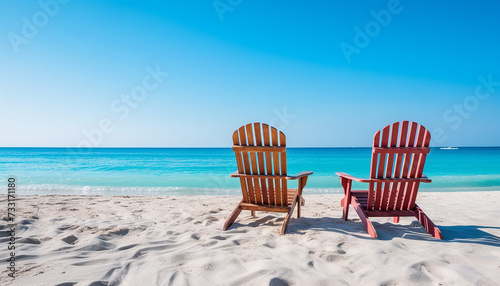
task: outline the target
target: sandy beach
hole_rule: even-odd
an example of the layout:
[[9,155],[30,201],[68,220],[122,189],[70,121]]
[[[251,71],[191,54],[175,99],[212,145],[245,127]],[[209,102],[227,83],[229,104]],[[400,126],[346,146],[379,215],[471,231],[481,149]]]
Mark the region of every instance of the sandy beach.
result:
[[393,224],[391,218],[372,219],[380,239],[371,239],[353,211],[348,222],[341,220],[340,195],[307,195],[302,218],[292,220],[285,235],[279,235],[279,228],[284,214],[257,212],[257,218],[252,218],[249,211],[242,213],[234,225],[227,231],[222,231],[222,225],[240,199],[236,196],[125,197],[121,196],[19,196],[16,203],[16,279],[9,278],[5,260],[10,256],[6,246],[10,240],[5,221],[7,204],[6,198],[2,197],[0,214],[4,220],[1,225],[0,252],[3,262],[0,285],[362,285],[500,285],[500,227],[497,220],[500,191],[492,192],[420,193],[417,202],[442,231],[444,241],[432,238],[413,218],[402,218],[400,224]]

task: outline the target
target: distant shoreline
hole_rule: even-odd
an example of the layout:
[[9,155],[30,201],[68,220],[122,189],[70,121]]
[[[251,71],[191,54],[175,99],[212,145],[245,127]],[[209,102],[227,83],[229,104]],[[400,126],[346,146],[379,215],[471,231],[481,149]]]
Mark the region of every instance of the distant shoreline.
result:
[[[100,147],[84,148],[81,149],[230,149],[233,147],[128,147],[120,146],[122,147],[108,146],[98,146]],[[368,146],[366,147],[362,146],[348,147],[342,146],[344,147],[299,147],[287,146],[287,149],[371,149],[373,146]],[[17,149],[15,148],[24,149],[80,149],[77,147],[59,147],[55,146],[43,147],[35,147],[31,146],[13,147],[8,146],[6,147],[0,147],[0,149]],[[460,149],[463,148],[500,148],[500,146],[452,146]],[[448,147],[450,146],[434,146],[430,149],[439,149]]]

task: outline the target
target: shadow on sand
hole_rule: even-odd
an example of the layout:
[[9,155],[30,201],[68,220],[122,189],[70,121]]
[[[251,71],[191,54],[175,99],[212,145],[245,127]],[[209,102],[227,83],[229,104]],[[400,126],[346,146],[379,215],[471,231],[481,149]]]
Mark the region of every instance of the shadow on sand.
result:
[[[372,239],[368,234],[359,219],[345,221],[340,218],[325,217],[317,218],[311,218],[304,217],[292,220],[286,233],[305,234],[307,230],[311,230],[326,231],[340,233],[364,239]],[[444,242],[473,243],[500,247],[500,237],[484,230],[491,229],[500,230],[500,227],[481,226],[473,225],[457,225],[455,226],[438,226],[442,233]],[[411,224],[398,224],[387,222],[382,223],[371,220],[377,232],[379,240],[391,240],[397,237],[408,239],[439,242],[440,240],[436,239],[426,232],[417,220],[412,221]]]

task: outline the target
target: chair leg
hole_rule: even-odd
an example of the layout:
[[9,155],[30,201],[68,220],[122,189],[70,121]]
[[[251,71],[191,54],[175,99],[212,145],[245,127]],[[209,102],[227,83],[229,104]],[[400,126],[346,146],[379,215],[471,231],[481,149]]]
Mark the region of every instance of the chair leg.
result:
[[393,217],[393,223],[399,223],[399,219],[401,218],[397,217]]
[[297,218],[300,218],[301,216],[301,211],[302,197],[298,197],[298,201],[299,203],[297,205]]
[[356,198],[352,196],[351,190],[352,180],[342,177],[340,177],[341,184],[344,190],[345,195],[343,199],[341,201],[341,205],[343,208],[343,219],[347,221],[348,219],[349,206],[352,202],[351,203],[351,198]]
[[241,213],[242,209],[240,208],[240,204],[238,204],[238,205],[231,214],[229,218],[226,221],[223,227],[223,229],[224,231],[228,229],[234,222],[240,213]]
[[251,215],[252,217],[256,217],[255,212],[256,211],[251,210]]
[[416,206],[417,212],[415,216],[419,221],[424,228],[434,237],[439,239],[443,239],[442,235],[440,231],[430,219],[417,204]]
[[377,238],[377,234],[376,231],[368,217],[363,208],[359,203],[356,197],[352,196],[352,201],[351,203],[360,218],[368,233],[371,237],[376,238]]
[[285,234],[286,230],[287,227],[289,223],[291,218],[296,204],[297,204],[298,196],[295,196],[295,197],[292,203],[289,208],[288,212],[283,223],[280,233],[281,235]]
[[350,204],[351,203],[347,202],[347,195],[346,198],[345,196],[343,200],[342,198],[341,204],[343,207],[343,219],[347,221],[348,219],[348,213]]

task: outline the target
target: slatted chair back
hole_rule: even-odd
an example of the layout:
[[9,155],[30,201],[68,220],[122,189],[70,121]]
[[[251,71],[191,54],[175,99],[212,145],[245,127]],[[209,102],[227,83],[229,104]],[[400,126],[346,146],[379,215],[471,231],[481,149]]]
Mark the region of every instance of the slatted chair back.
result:
[[401,122],[396,122],[383,128],[375,133],[373,144],[370,177],[372,181],[369,186],[369,190],[367,206],[367,211],[410,210],[415,208],[415,202],[420,182],[418,180],[422,175],[426,157],[430,150],[429,145],[431,137],[430,132],[424,127],[414,122],[405,121]]
[[243,195],[243,201],[247,203],[272,205],[277,206],[287,206],[287,181],[285,178],[287,174],[286,163],[286,139],[284,134],[273,127],[266,124],[256,123],[251,123],[241,127],[233,133],[233,150],[235,153],[238,169],[238,173],[244,174],[274,176],[258,178],[258,176],[246,177],[240,177],[241,188]]

